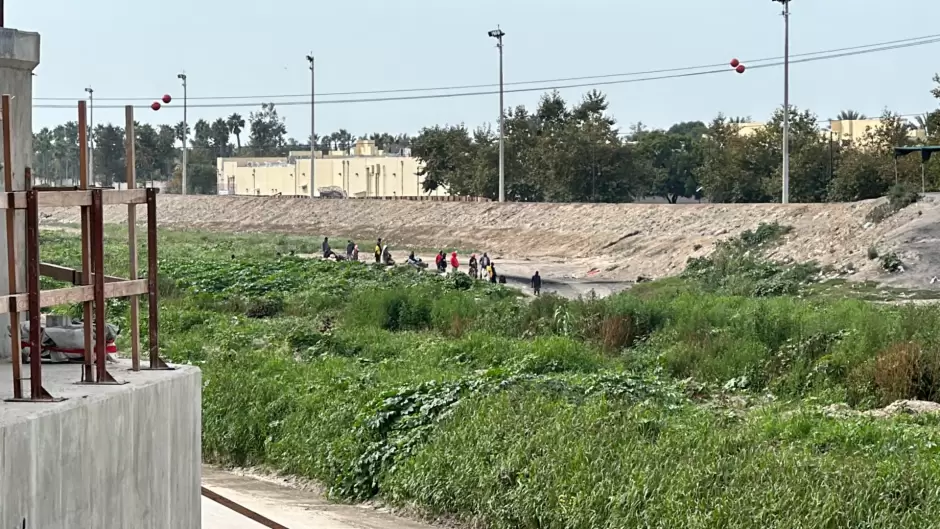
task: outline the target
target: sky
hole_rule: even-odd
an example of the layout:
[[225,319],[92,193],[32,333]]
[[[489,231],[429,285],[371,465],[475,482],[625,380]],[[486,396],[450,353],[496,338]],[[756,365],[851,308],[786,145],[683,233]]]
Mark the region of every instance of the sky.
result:
[[[487,32],[499,25],[505,33],[504,62],[505,83],[687,67],[783,56],[782,4],[766,0],[511,0],[363,0],[353,3],[288,0],[169,0],[147,3],[124,0],[47,0],[7,3],[6,26],[41,33],[41,63],[34,78],[34,130],[76,119],[75,101],[86,96],[84,88],[94,87],[96,122],[123,123],[123,109],[104,109],[104,105],[146,105],[168,92],[175,100],[157,112],[144,107],[136,111],[138,122],[171,123],[182,120],[182,89],[176,74],[187,73],[190,123],[240,113],[245,118],[265,101],[303,103],[276,107],[286,120],[289,135],[303,141],[310,132],[309,96],[274,98],[280,94],[310,94],[310,76],[306,54],[316,56],[316,93],[401,89],[498,83],[498,52]],[[790,104],[814,111],[821,120],[833,117],[843,108],[874,116],[887,108],[905,115],[935,110],[939,102],[931,96],[939,43],[790,66]],[[608,95],[610,110],[624,132],[635,122],[663,129],[678,121],[710,120],[719,113],[765,120],[783,101],[783,67],[752,69],[740,75],[728,69],[719,74],[595,86]],[[939,34],[940,1],[908,0],[896,3],[879,0],[796,0],[791,3],[791,54],[799,54]],[[316,131],[322,135],[344,128],[357,135],[380,132],[416,134],[424,126],[462,123],[472,128],[498,121],[498,94],[454,98],[316,105]],[[542,92],[506,93],[506,106],[535,106]],[[560,90],[567,101],[577,102],[590,87]],[[318,101],[376,96],[319,96]],[[240,100],[196,99],[248,95]],[[195,108],[206,103],[230,105],[218,108]],[[494,93],[497,86],[467,90]],[[69,108],[39,108],[54,103]],[[63,102],[39,98],[72,98]]]

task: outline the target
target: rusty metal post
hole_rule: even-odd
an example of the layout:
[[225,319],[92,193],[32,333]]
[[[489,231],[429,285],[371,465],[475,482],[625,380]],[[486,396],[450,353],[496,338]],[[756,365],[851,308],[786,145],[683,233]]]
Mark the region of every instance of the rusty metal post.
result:
[[[135,142],[136,138],[133,106],[127,105],[125,109],[125,175],[128,189],[136,189],[136,161]],[[132,371],[140,371],[140,339],[139,316],[139,295],[133,295],[128,300],[130,307],[130,316],[129,327],[131,346]],[[137,246],[137,204],[129,204],[127,216],[129,260],[129,280],[139,280]]]
[[149,339],[148,343],[149,353],[149,370],[161,370],[172,369],[159,357],[158,328],[159,323],[158,318],[159,309],[158,304],[158,271],[157,248],[157,230],[156,189],[152,187],[146,190],[147,216],[147,222],[148,300],[149,318],[148,325]]
[[95,329],[94,342],[94,354],[97,372],[96,383],[101,384],[113,384],[118,383],[107,370],[106,333],[106,301],[104,287],[105,282],[104,265],[104,241],[103,202],[101,189],[92,189],[91,221],[91,248],[93,272],[94,313],[94,325]]
[[[2,125],[4,167],[3,172],[5,191],[7,191],[8,205],[6,212],[7,260],[8,268],[8,288],[10,295],[18,294],[16,276],[15,219],[13,191],[12,134],[12,122],[11,95],[4,94],[0,100],[0,125]],[[13,387],[14,399],[22,399],[21,346],[19,313],[15,301],[11,301],[9,314],[10,322],[11,348],[11,355],[13,367]]]
[[27,199],[26,221],[27,285],[29,312],[30,383],[30,397],[31,401],[53,400],[51,395],[42,387],[41,366],[42,336],[41,317],[40,288],[39,224],[38,191],[28,190],[26,195]]
[[[84,301],[83,309],[84,355],[81,382],[90,384],[95,382],[92,364],[93,341],[92,312],[92,301]],[[88,151],[86,102],[81,99],[78,103],[79,160],[80,189],[84,190],[88,188]],[[91,227],[90,222],[90,206],[81,206],[81,231],[82,285],[91,285],[92,272],[90,246]]]

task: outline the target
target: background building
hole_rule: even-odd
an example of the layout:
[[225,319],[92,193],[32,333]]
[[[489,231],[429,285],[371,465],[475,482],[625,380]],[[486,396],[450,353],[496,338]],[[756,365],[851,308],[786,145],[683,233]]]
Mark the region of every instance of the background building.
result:
[[[314,196],[319,196],[321,192],[342,190],[349,197],[428,196],[422,189],[424,178],[417,175],[422,164],[406,149],[396,155],[377,150],[372,140],[359,140],[350,152],[333,151],[326,155],[317,152]],[[310,196],[309,179],[311,162],[309,151],[291,151],[287,157],[237,157],[217,159],[218,183],[218,194],[268,196],[275,195],[298,196]],[[438,188],[431,196],[447,196],[446,190]]]

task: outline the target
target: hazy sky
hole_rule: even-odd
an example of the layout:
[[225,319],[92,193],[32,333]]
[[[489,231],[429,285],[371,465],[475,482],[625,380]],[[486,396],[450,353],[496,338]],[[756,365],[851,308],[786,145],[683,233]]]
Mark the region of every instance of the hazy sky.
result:
[[[176,122],[182,118],[182,91],[176,75],[186,70],[191,104],[251,102],[251,106],[189,109],[189,122],[240,113],[245,117],[263,101],[307,101],[308,97],[273,98],[268,95],[309,93],[309,73],[305,55],[312,50],[317,59],[317,93],[498,83],[498,58],[495,42],[485,34],[499,23],[506,34],[505,81],[510,82],[631,72],[781,56],[783,48],[781,5],[767,0],[474,0],[362,0],[353,3],[285,0],[165,0],[156,3],[121,0],[7,1],[6,25],[42,34],[42,61],[35,78],[35,97],[83,98],[86,85],[95,88],[95,121],[123,121],[123,111],[102,105],[145,104],[167,92],[177,99],[159,112],[137,110],[139,121]],[[823,120],[847,108],[876,116],[885,106],[903,114],[925,112],[938,106],[929,94],[940,48],[939,43],[791,66],[791,102],[798,107],[812,109]],[[739,76],[729,70],[722,74],[597,87],[608,94],[612,111],[624,130],[635,121],[662,128],[681,120],[709,120],[719,112],[764,119],[782,102],[782,67],[756,69]],[[795,0],[791,5],[791,53],[796,54],[935,34],[940,12],[938,0]],[[449,99],[317,105],[317,132],[328,133],[343,127],[356,134],[378,131],[415,133],[424,125],[464,122],[471,128],[498,118],[498,96],[484,95]],[[35,108],[35,129],[75,119],[74,102],[36,100],[36,104],[72,104],[68,109]],[[309,105],[280,106],[291,137],[306,138],[309,133]],[[506,94],[507,105],[535,105],[540,92]],[[242,100],[195,100],[209,96],[262,96]],[[587,87],[561,91],[569,101],[579,99]]]

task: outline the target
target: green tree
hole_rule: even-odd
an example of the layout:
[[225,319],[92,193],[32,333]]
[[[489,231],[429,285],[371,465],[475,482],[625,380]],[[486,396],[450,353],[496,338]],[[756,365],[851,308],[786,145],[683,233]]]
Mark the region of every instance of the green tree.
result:
[[226,124],[233,135],[235,135],[237,149],[241,150],[240,134],[244,129],[246,125],[244,118],[237,113],[232,113],[226,120]]
[[844,120],[848,121],[859,120],[863,120],[868,119],[865,115],[861,113],[854,110],[841,110],[837,116],[837,120]]
[[286,144],[285,136],[287,132],[285,122],[277,113],[274,103],[264,103],[260,111],[250,113],[248,122],[250,126],[249,138],[250,150],[254,156],[278,156],[284,154],[283,149]]
[[101,179],[104,186],[110,186],[117,182],[126,182],[125,161],[124,128],[110,124],[100,124],[95,127],[94,137],[95,135],[94,160],[95,174]]

